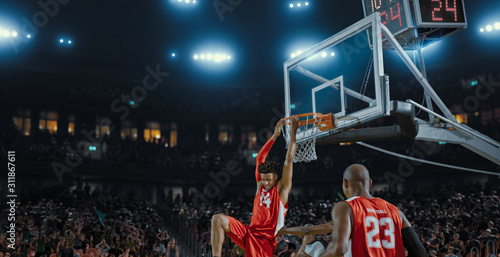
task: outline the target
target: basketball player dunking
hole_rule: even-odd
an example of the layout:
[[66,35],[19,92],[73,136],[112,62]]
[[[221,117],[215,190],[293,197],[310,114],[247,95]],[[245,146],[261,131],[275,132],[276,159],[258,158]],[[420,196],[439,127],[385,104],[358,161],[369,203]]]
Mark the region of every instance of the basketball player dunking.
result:
[[[404,214],[393,205],[382,199],[371,196],[369,191],[372,181],[366,168],[359,164],[353,164],[346,169],[343,176],[343,191],[348,199],[335,205],[332,211],[332,222],[315,226],[307,226],[281,229],[278,234],[292,234],[301,236],[311,234],[332,233],[332,239],[325,251],[320,257],[342,256],[349,257],[405,257],[405,247],[409,257],[426,257],[426,252],[411,225]],[[304,256],[302,252],[297,256]]]
[[266,156],[277,138],[280,136],[282,127],[285,123],[285,119],[281,119],[277,124],[271,138],[263,147],[258,154],[256,162],[257,166],[255,174],[257,183],[257,190],[254,201],[251,222],[249,226],[237,220],[232,217],[221,214],[215,214],[212,218],[212,252],[214,257],[220,257],[225,234],[229,236],[236,244],[245,249],[247,257],[271,257],[276,249],[276,234],[284,224],[284,220],[288,207],[288,196],[292,186],[293,162],[296,150],[296,131],[298,127],[298,118],[294,115],[291,119],[291,127],[290,142],[283,168],[281,180],[278,181],[277,169],[279,164],[275,162],[265,162]]

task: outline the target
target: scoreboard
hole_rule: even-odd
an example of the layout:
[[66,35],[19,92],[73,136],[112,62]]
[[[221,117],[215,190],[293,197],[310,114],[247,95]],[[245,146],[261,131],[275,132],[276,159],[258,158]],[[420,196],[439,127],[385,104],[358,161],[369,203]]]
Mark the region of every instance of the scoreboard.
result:
[[392,33],[395,36],[405,31],[409,28],[413,27],[410,12],[410,8],[408,0],[363,0],[363,5],[365,17],[375,12],[381,12],[381,21]]
[[363,8],[365,17],[375,12],[381,13],[381,21],[387,27],[400,43],[404,46],[413,38],[420,37],[427,41],[431,42],[452,34],[467,27],[467,23],[464,5],[464,0],[362,0]]

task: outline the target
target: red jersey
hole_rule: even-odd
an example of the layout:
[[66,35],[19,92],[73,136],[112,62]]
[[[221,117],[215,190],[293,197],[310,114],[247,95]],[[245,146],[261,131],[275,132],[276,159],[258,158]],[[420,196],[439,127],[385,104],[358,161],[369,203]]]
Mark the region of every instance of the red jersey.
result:
[[[252,217],[250,227],[255,233],[256,237],[263,236],[268,239],[274,239],[274,237],[277,233],[284,225],[284,220],[288,207],[288,202],[285,206],[281,201],[276,185],[268,191],[264,189],[263,185],[261,185],[254,199]],[[257,183],[261,181],[260,173],[258,172],[258,168],[265,160],[269,151],[274,143],[274,142],[271,138],[261,149],[256,159],[256,169],[255,174]]]
[[264,237],[270,240],[272,240],[280,229],[284,226],[284,221],[288,207],[288,204],[284,205],[282,204],[276,185],[268,191],[264,189],[264,185],[261,185],[257,195],[255,197],[254,201],[250,227],[256,237]]
[[[245,256],[250,257],[271,257],[275,251],[277,243],[275,236],[279,230],[284,224],[284,220],[288,206],[283,204],[280,199],[278,190],[276,185],[268,191],[261,184],[254,199],[252,218],[250,226],[246,225],[230,216],[227,216],[229,220],[230,232],[225,232],[236,244],[245,249]],[[274,142],[271,138],[261,150],[257,156],[257,167],[255,173],[257,183],[261,181],[261,176],[258,170],[258,166],[265,161],[265,159]]]
[[348,252],[343,257],[349,257],[353,256],[358,257],[405,257],[405,252],[403,244],[401,231],[402,227],[402,221],[398,210],[395,206],[380,198],[369,199],[357,196],[349,198],[345,201],[351,206],[354,218]]

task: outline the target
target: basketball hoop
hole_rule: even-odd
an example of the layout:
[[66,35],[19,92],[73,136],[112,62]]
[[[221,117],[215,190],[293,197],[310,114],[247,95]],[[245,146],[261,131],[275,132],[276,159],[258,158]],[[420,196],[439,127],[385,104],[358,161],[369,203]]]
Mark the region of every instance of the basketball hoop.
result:
[[[298,129],[296,135],[296,146],[297,144],[296,153],[294,159],[294,163],[301,162],[309,162],[317,159],[315,149],[316,137],[319,132],[326,131],[334,128],[333,115],[330,113],[324,115],[320,113],[306,113],[302,114],[296,115],[299,119]],[[290,140],[290,127],[288,126],[283,131],[288,147]],[[284,124],[291,125],[291,122],[287,122]],[[286,120],[290,120],[289,116]]]

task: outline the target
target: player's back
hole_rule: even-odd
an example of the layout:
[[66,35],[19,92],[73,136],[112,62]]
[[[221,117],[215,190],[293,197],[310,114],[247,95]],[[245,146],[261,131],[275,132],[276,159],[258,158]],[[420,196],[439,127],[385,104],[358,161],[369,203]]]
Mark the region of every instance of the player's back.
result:
[[402,221],[397,208],[383,199],[377,198],[370,199],[356,196],[345,200],[351,206],[353,213],[353,225],[351,233],[351,238],[348,252],[343,256],[348,257],[352,256],[359,257],[405,257],[405,252],[401,233]]

